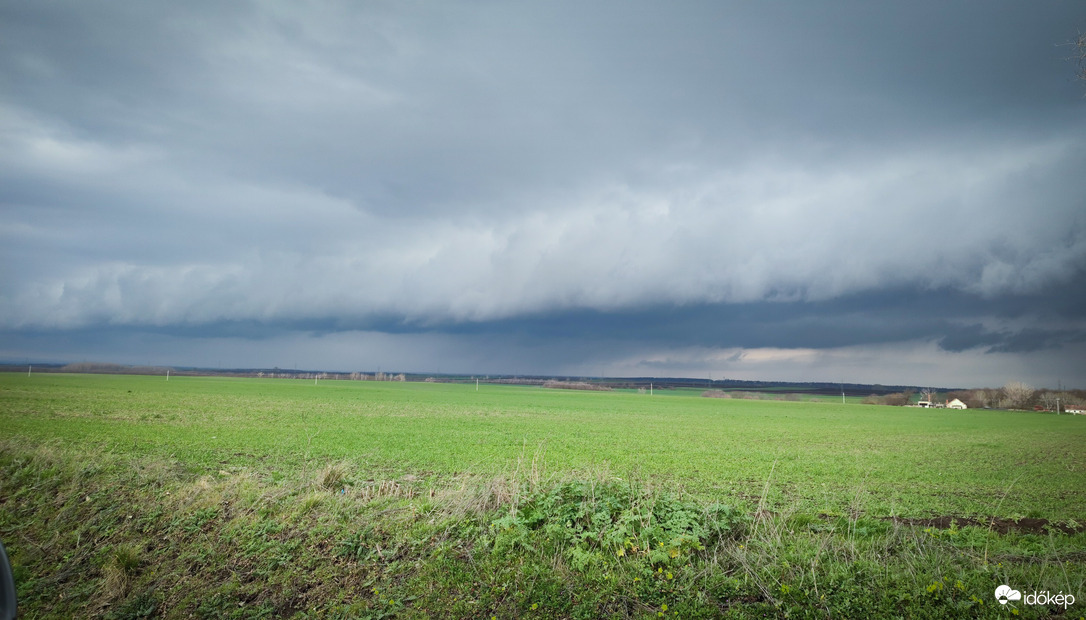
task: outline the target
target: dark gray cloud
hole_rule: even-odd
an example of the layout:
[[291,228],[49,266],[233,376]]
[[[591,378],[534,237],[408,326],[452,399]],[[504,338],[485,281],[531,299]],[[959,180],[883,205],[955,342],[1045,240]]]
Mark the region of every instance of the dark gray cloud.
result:
[[940,348],[950,351],[961,351],[980,347],[991,353],[1017,353],[1043,351],[1053,349],[1058,349],[1064,345],[1086,341],[1086,332],[1079,330],[1056,330],[1033,328],[1028,328],[1015,331],[1002,330],[990,331],[978,324],[957,329],[939,341]]
[[[396,353],[403,363],[420,367],[439,349],[449,371],[508,361],[542,373],[587,366],[707,371],[726,363],[812,359],[840,369],[898,346],[964,377],[963,363],[1004,375],[1020,372],[1028,353],[1046,352],[1080,369],[1086,263],[1086,106],[1063,44],[1086,25],[1081,7],[1069,2],[959,2],[892,5],[850,2],[730,6],[713,3],[340,3],[0,3],[0,321],[6,355],[106,355],[122,350],[88,336],[109,331],[131,356],[159,346],[191,352],[249,342],[252,359],[299,348],[335,363],[355,364],[332,343],[337,337]],[[804,380],[811,367],[757,366]],[[889,372],[932,372],[884,362]]]

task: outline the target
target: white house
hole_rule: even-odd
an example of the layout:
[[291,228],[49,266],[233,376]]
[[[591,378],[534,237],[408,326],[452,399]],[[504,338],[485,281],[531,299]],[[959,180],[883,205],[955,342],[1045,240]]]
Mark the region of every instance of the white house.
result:
[[946,408],[953,409],[968,409],[967,405],[959,399],[955,398],[946,404]]

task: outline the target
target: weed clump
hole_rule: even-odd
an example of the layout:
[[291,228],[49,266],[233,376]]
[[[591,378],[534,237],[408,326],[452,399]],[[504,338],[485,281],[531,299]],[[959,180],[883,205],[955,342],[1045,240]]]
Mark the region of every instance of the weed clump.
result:
[[115,547],[108,552],[102,570],[101,590],[103,599],[107,601],[116,600],[122,598],[127,594],[130,583],[140,565],[143,551],[138,545],[131,543],[124,543]]
[[605,556],[621,556],[641,557],[653,565],[685,561],[690,555],[723,538],[737,535],[744,530],[747,519],[740,511],[722,504],[714,504],[706,508],[666,493],[650,493],[631,485],[617,482],[570,481],[530,496],[514,511],[491,522],[495,550],[511,550],[519,547],[531,549],[542,541],[565,550],[577,568],[582,568]]
[[343,488],[347,478],[347,466],[341,464],[330,464],[323,469],[318,476],[318,485],[325,490],[337,491]]
[[155,617],[161,603],[154,591],[144,591],[131,596],[124,601],[105,616],[106,620],[136,620]]

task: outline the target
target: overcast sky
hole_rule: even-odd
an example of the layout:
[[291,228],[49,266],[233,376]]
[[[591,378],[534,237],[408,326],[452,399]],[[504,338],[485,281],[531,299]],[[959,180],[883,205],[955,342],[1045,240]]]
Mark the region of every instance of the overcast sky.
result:
[[1086,387],[1086,97],[1067,43],[1086,27],[1086,7],[1079,1],[757,2],[125,2],[0,0],[0,359],[435,372],[698,377],[992,387],[1012,379]]

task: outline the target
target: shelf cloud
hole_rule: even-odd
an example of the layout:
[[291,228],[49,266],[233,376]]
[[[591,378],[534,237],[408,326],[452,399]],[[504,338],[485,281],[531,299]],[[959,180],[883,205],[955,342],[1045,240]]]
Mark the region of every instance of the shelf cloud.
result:
[[0,6],[0,356],[11,360],[93,358],[168,364],[218,364],[270,368],[270,358],[303,357],[311,367],[355,370],[393,359],[402,370],[469,372],[571,373],[708,374],[743,368],[777,379],[834,380],[849,372],[887,383],[1086,382],[1086,104],[1065,44],[1086,22],[1070,3],[1003,1],[980,10],[966,1],[877,6],[856,2],[738,7],[699,3],[498,4],[194,3],[151,5],[68,2]]

